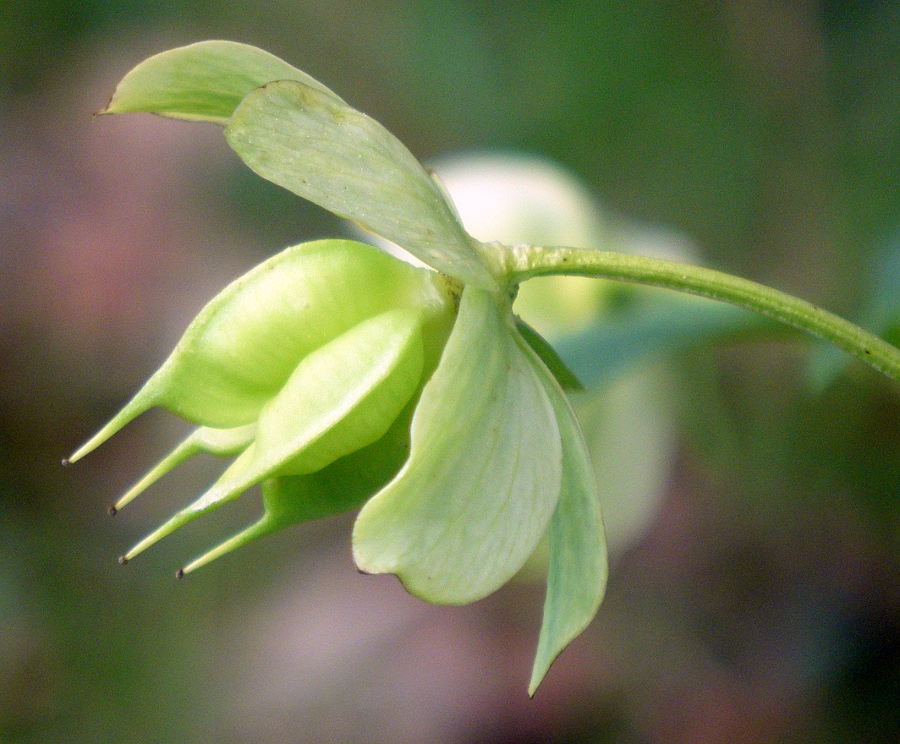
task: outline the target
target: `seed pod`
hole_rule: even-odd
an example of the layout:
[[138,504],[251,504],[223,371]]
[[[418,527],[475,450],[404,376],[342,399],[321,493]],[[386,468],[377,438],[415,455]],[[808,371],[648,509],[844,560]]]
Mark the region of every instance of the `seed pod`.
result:
[[255,540],[295,524],[322,518],[357,508],[392,479],[408,457],[410,445],[409,429],[417,398],[415,394],[382,438],[376,442],[341,458],[319,471],[304,475],[285,476],[268,479],[262,483],[262,499],[264,512],[259,520],[185,566],[182,570],[182,575],[189,573],[226,554]]
[[389,429],[419,386],[424,365],[423,312],[411,309],[397,309],[364,321],[303,359],[282,389],[261,411],[255,441],[238,457],[215,484],[193,504],[182,510],[125,555],[129,559],[188,522],[235,498],[252,486],[272,476],[310,473],[320,470],[340,458],[378,441]]
[[366,319],[394,308],[405,307],[436,311],[445,303],[435,273],[411,267],[371,247],[350,241],[325,239],[287,249],[232,283],[207,305],[192,322],[169,358],[125,407],[106,426],[69,458],[70,463],[79,460],[147,409],[158,405],[188,420],[208,427],[231,428],[254,423],[264,405],[280,391],[302,358]]
[[[443,313],[427,314],[420,312],[421,332],[410,337],[407,373],[418,367],[419,339],[421,334],[422,367],[416,389],[385,434],[376,441],[346,454],[340,454],[370,437],[359,433],[379,408],[385,422],[405,396],[402,373],[376,387],[368,399],[315,445],[305,457],[296,458],[279,469],[280,473],[308,470],[314,457],[321,466],[323,453],[330,448],[327,460],[336,459],[315,472],[266,478],[262,484],[264,515],[256,522],[183,568],[182,575],[258,538],[297,523],[327,516],[358,507],[393,478],[407,459],[410,448],[410,424],[421,392],[440,360],[442,351],[453,326],[455,306],[451,292]],[[219,483],[238,481],[254,458],[257,445],[240,437],[256,435],[256,424],[241,429],[219,430],[200,428],[191,435],[123,497],[114,508],[121,506],[179,462],[199,451],[223,455],[246,451],[220,479]],[[191,519],[216,507],[226,499],[213,500],[200,512],[178,515],[129,552],[131,557]],[[303,395],[302,386],[314,375],[295,372],[285,389],[294,385],[298,391],[280,396],[278,417],[289,417],[297,404],[297,395]],[[278,424],[270,419],[267,423],[262,445],[279,438],[279,428],[295,426],[289,419]],[[374,339],[368,334],[375,326],[364,323],[356,333],[370,354]],[[323,356],[315,352],[306,365],[324,367]],[[339,362],[339,355],[329,351],[331,363]],[[336,364],[346,378],[348,365]],[[340,450],[328,444],[342,439]],[[290,406],[281,406],[289,396],[294,399]],[[384,332],[386,318],[379,322]],[[266,407],[276,407],[275,400]],[[373,437],[378,429],[370,429]],[[318,387],[311,395],[318,395]]]

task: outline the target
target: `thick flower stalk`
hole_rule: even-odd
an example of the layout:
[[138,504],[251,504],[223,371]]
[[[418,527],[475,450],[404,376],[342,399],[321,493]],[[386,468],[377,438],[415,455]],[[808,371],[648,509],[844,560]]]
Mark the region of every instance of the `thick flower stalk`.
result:
[[546,342],[511,312],[517,284],[531,276],[568,273],[656,284],[733,302],[825,337],[890,375],[900,378],[900,352],[836,317],[778,292],[698,267],[605,252],[479,243],[464,230],[444,189],[388,131],[301,71],[255,47],[220,41],[190,45],[149,58],[123,78],[104,113],[146,112],[224,125],[230,147],[258,174],[404,248],[430,268],[415,268],[371,247],[349,241],[325,240],[289,248],[230,285],[203,309],[163,366],[111,422],[68,459],[77,461],[146,409],[159,405],[197,424],[198,428],[119,500],[113,513],[178,464],[199,451],[236,459],[204,494],[125,554],[126,561],[179,527],[260,483],[265,513],[258,522],[177,572],[181,575],[249,541],[287,525],[362,506],[353,530],[353,556],[362,572],[396,574],[410,592],[430,602],[463,605],[489,595],[517,573],[544,537],[549,536],[549,563],[543,621],[529,691],[533,693],[555,657],[594,618],[605,590],[607,558],[596,485],[584,441],[563,388],[578,384]]

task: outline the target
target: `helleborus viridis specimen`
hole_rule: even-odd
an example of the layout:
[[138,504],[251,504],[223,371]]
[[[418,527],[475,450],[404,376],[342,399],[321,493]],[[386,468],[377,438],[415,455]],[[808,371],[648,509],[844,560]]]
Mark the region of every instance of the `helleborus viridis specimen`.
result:
[[176,465],[198,452],[236,458],[208,491],[125,554],[125,562],[176,529],[260,483],[265,507],[261,520],[179,571],[179,576],[255,538],[294,523],[361,506],[353,532],[353,555],[362,572],[396,574],[411,593],[434,603],[465,604],[490,594],[516,574],[546,534],[550,552],[543,622],[529,690],[532,695],[555,657],[594,618],[606,587],[607,557],[596,487],[582,436],[563,388],[578,384],[546,342],[511,312],[517,284],[533,276],[556,274],[595,276],[668,287],[741,305],[824,338],[894,378],[900,378],[900,351],[838,317],[775,290],[697,266],[595,250],[481,243],[466,233],[442,187],[394,136],[311,77],[264,51],[240,43],[212,41],[175,49],[147,59],[122,80],[103,114],[142,112],[224,125],[226,140],[245,163],[261,176],[404,248],[430,268],[415,268],[369,246],[346,240],[324,240],[288,248],[228,286],[199,313],[169,358],[115,418],[68,459],[77,461],[149,407],[161,406],[199,426],[116,504],[113,513]]

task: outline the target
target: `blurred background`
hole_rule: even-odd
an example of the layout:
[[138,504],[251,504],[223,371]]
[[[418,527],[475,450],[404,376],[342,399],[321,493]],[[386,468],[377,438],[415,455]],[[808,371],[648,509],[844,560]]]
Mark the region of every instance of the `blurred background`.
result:
[[495,156],[552,170],[597,205],[585,243],[680,256],[791,291],[897,339],[900,313],[900,4],[873,0],[644,0],[308,0],[204,2],[101,0],[0,2],[0,742],[895,742],[900,736],[900,387],[799,337],[701,303],[592,285],[549,284],[523,293],[521,313],[552,337],[592,389],[577,402],[603,488],[613,561],[607,597],[594,624],[561,657],[532,701],[525,694],[544,598],[539,567],[470,608],[434,608],[406,595],[392,577],[360,577],[349,559],[352,514],[290,529],[221,559],[180,583],[173,570],[257,515],[256,493],[179,532],[125,568],[115,558],[211,481],[221,464],[202,460],[184,466],[111,521],[105,508],[189,429],[163,411],[146,414],[90,457],[66,471],[58,463],[121,406],[165,357],[193,315],[225,284],[285,245],[348,232],[339,220],[255,177],[228,149],[218,128],[142,116],[93,119],[125,72],[148,55],[188,42],[220,37],[259,45],[310,73],[387,126],[422,160],[456,162],[490,180]]

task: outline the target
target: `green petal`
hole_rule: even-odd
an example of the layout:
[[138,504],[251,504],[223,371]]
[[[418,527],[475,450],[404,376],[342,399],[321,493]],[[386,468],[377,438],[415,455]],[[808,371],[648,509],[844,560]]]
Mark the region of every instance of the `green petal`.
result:
[[215,428],[230,428],[255,422],[264,404],[277,395],[302,358],[367,318],[396,307],[427,308],[428,312],[442,311],[447,302],[435,284],[435,274],[425,269],[417,269],[372,247],[346,240],[321,240],[288,248],[239,278],[208,303],[190,325],[169,358],[121,412],[69,459],[73,462],[87,454],[143,412],[158,405],[190,421]]
[[517,572],[543,536],[558,499],[561,474],[561,446],[553,408],[531,362],[518,345],[507,309],[496,304],[493,295],[469,286],[465,289],[456,325],[447,344],[440,365],[424,389],[413,420],[410,458],[396,479],[366,503],[355,524],[353,538],[355,561],[361,570],[371,573],[395,573],[411,593],[434,603],[461,604],[475,601],[493,592]]
[[594,618],[604,595],[608,569],[606,544],[597,489],[589,455],[581,431],[569,402],[554,378],[537,357],[532,356],[533,366],[544,382],[546,391],[554,407],[562,443],[562,484],[559,501],[550,523],[550,558],[542,626],[528,694],[532,696],[555,658]]
[[201,427],[195,430],[123,495],[114,505],[113,513],[126,505],[159,479],[183,462],[200,453],[224,457],[237,455],[253,441],[256,430],[255,423],[246,426],[229,429],[215,429],[207,427]]
[[261,176],[405,248],[427,264],[462,281],[488,290],[498,287],[482,260],[474,240],[464,231],[438,187],[406,147],[377,122],[340,101],[309,86],[295,81],[272,82],[248,95],[236,111],[224,134],[233,148],[248,165]]
[[147,112],[174,118],[227,124],[233,112],[249,92],[271,81],[286,79],[299,81],[336,99],[335,94],[310,76],[265,51],[249,45],[226,41],[206,41],[174,49],[152,56],[131,70],[118,85],[107,107],[100,114]]
[[309,472],[325,466],[343,456],[377,441],[387,432],[417,388],[423,368],[422,313],[401,308],[365,321],[304,359],[281,391],[261,412],[255,442],[237,458],[212,488],[134,547],[125,557],[129,559],[183,525],[233,499],[255,484],[275,475]]

